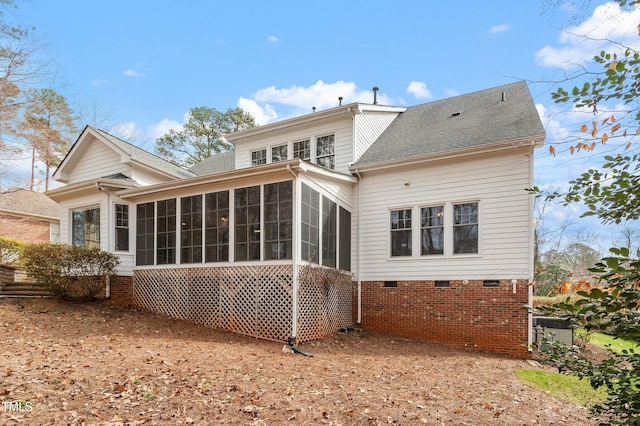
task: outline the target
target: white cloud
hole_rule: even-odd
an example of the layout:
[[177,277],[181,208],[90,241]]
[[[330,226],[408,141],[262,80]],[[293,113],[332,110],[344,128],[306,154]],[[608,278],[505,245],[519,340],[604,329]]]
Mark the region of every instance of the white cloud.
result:
[[123,71],[123,75],[133,77],[143,77],[146,75],[137,71],[130,69]]
[[413,81],[409,83],[406,92],[411,94],[417,99],[432,99],[433,95],[424,82],[417,81]]
[[[343,104],[355,102],[373,103],[373,95],[372,91],[364,91],[358,88],[354,82],[350,82],[338,81],[334,83],[326,83],[321,80],[319,80],[312,85],[307,87],[297,86],[292,86],[288,88],[277,88],[273,86],[261,89],[253,94],[250,98],[258,103],[265,103],[269,102],[294,107],[304,111],[311,112],[313,107],[319,110],[335,107],[339,105],[339,97],[343,97]],[[389,104],[391,99],[385,95],[379,92],[377,99],[380,104]]]
[[[556,47],[547,45],[535,53],[536,62],[543,66],[569,68],[589,62],[604,48],[612,52],[615,47],[611,41],[617,42],[636,50],[640,49],[640,40],[637,36],[637,26],[640,21],[640,8],[635,8],[623,11],[617,3],[609,2],[595,8],[593,15],[581,24],[567,28],[562,32],[558,40],[560,46]],[[619,46],[617,50],[622,51],[625,47]]]
[[460,92],[455,89],[447,88],[448,89],[444,89],[445,95],[448,97],[460,96]]
[[[178,132],[183,130],[183,125],[178,122],[174,120],[170,120],[165,118],[159,122],[149,126],[147,133],[148,137],[155,141],[157,139],[163,136],[171,130],[174,130]],[[186,112],[185,116],[189,114]]]
[[237,106],[247,112],[251,114],[254,118],[257,125],[263,125],[276,120],[278,117],[278,115],[274,109],[266,102],[262,107],[254,100],[241,97],[238,101]]
[[134,122],[130,122],[126,123],[119,123],[109,129],[109,133],[110,133],[126,141],[130,141],[135,139],[141,136],[142,132],[137,128]]
[[270,35],[267,37],[267,41],[270,43],[276,43],[280,41],[276,36]]
[[97,78],[91,80],[91,84],[94,86],[100,86],[105,84],[108,83],[108,80],[104,79]]
[[488,31],[491,34],[495,34],[505,32],[510,29],[510,27],[512,26],[503,24],[501,25],[496,25],[491,27]]

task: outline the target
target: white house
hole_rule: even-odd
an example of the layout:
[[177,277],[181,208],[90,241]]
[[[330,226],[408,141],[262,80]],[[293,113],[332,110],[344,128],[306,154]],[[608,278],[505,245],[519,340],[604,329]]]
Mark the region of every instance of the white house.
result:
[[99,247],[120,256],[119,280],[111,285],[109,297],[173,316],[267,339],[308,341],[355,324],[369,330],[526,357],[530,341],[527,311],[521,308],[530,300],[529,284],[533,278],[533,202],[525,189],[532,186],[533,150],[544,142],[545,133],[525,82],[520,82],[408,108],[354,103],[226,135],[236,151],[215,155],[186,171],[100,130],[86,127],[53,176],[66,185],[47,194],[61,205],[60,238],[65,243]]

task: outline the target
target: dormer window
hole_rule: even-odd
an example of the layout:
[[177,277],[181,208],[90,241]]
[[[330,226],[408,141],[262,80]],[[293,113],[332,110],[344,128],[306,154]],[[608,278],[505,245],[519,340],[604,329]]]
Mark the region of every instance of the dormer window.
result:
[[266,147],[262,149],[256,150],[251,152],[252,166],[262,165],[267,163]]
[[285,144],[283,145],[275,146],[271,148],[271,160],[272,164],[274,162],[283,161],[288,159],[288,146],[289,145]]
[[335,139],[333,134],[320,137],[316,138],[316,163],[321,166],[331,169],[335,169]]
[[293,143],[293,158],[299,158],[303,160],[309,161],[311,159],[310,140],[306,139],[307,140],[297,141]]

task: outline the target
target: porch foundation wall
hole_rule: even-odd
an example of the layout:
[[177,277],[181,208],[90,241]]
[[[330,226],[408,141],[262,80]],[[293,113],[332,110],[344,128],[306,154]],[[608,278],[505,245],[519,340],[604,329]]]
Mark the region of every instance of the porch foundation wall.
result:
[[114,303],[121,305],[131,306],[135,304],[133,290],[133,276],[118,276],[110,280],[110,300]]
[[[520,358],[530,358],[528,346],[528,310],[522,307],[528,304],[528,280],[517,280],[515,286],[510,279],[491,283],[491,288],[481,280],[449,280],[449,287],[436,287],[435,281],[369,281],[361,283],[361,327],[368,331],[417,339],[450,345],[488,351]],[[353,284],[353,300],[357,301],[357,284]],[[357,309],[352,310],[357,316]]]

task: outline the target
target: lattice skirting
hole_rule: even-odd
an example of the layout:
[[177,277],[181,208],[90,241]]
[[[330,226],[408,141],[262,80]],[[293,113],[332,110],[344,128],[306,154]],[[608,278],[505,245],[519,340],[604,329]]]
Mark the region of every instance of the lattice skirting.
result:
[[[147,309],[173,317],[270,340],[286,341],[292,332],[293,269],[291,265],[184,268],[149,270],[139,270],[134,273],[134,296],[137,304]],[[299,269],[298,316],[298,342],[321,338],[351,324],[351,276],[329,268],[304,266]]]

